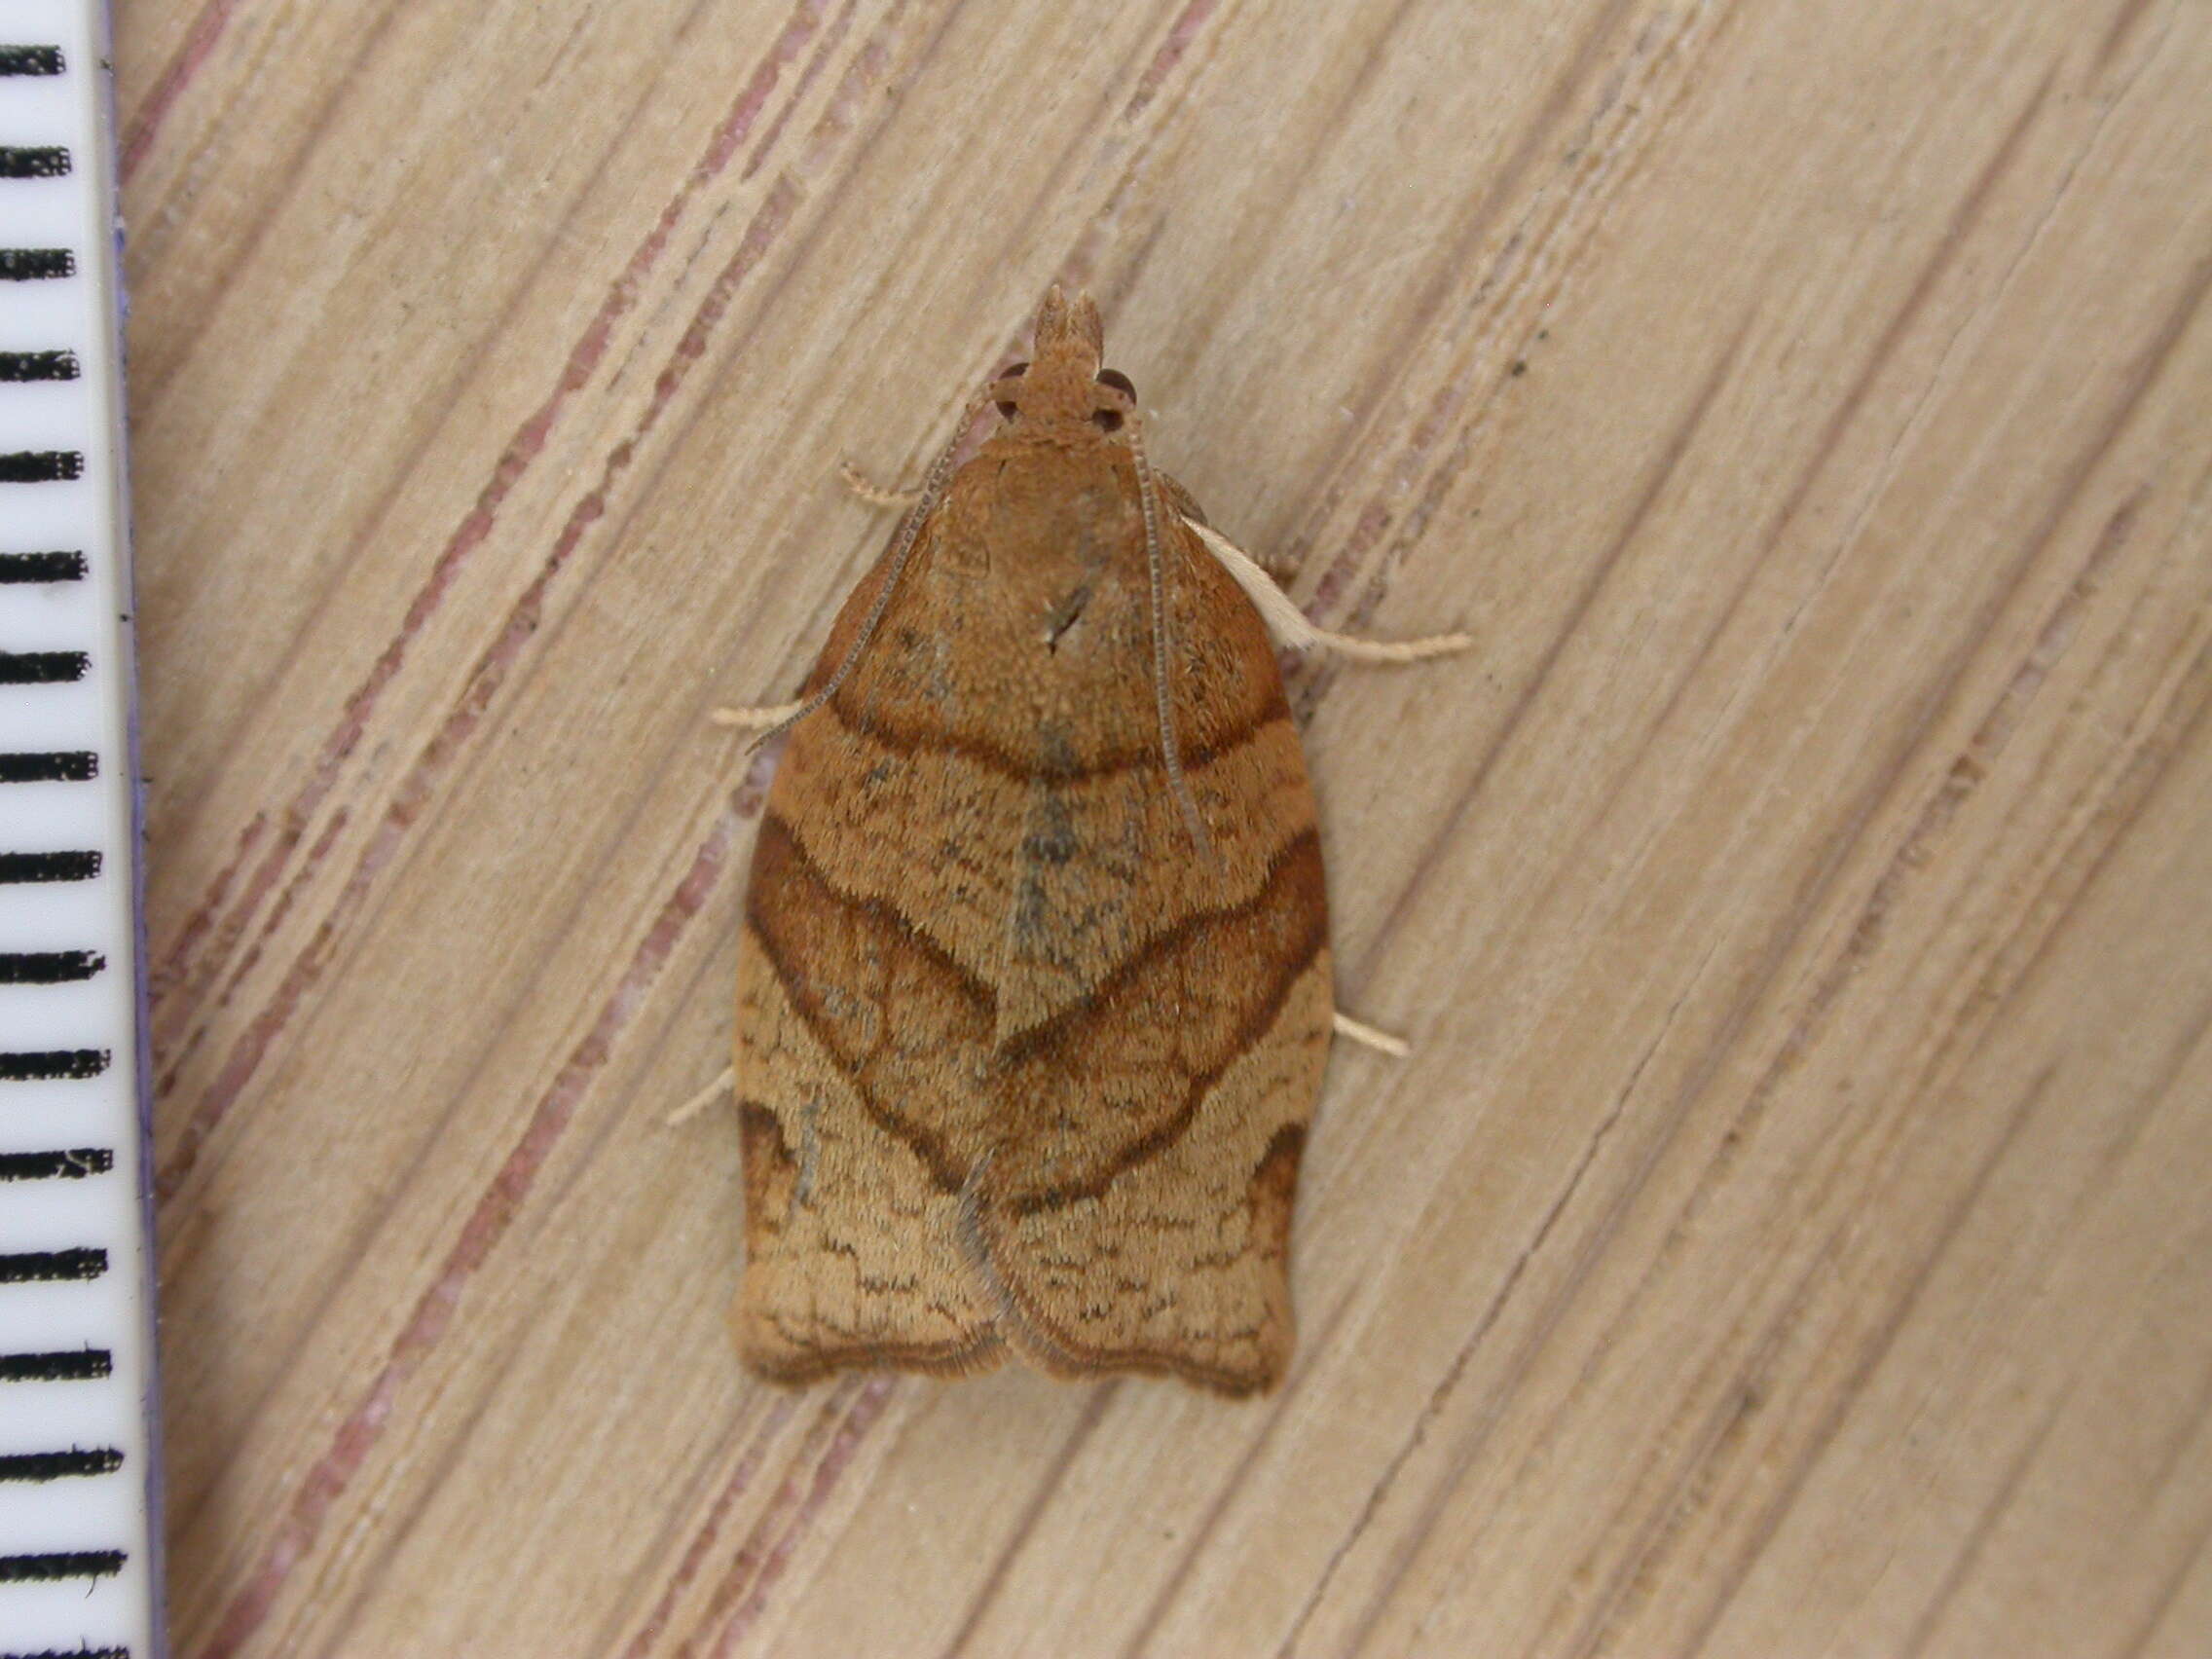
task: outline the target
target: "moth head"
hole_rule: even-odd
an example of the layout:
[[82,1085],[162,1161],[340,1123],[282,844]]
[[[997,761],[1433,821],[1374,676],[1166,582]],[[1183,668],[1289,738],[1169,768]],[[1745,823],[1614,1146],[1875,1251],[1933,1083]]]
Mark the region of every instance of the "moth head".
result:
[[1118,430],[1135,408],[1134,387],[1125,375],[1100,367],[1104,332],[1096,304],[1085,293],[1069,303],[1058,285],[1052,286],[1038,313],[1031,360],[1014,364],[995,379],[990,393],[1002,416],[1010,423],[1034,421],[1088,422],[1108,432]]

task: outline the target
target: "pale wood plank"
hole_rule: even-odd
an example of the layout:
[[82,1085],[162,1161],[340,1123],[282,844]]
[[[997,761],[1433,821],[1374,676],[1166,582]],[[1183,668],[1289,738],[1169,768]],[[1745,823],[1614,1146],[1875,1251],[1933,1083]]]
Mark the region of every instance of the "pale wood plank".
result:
[[[2212,1168],[2212,16],[2189,4],[1533,6],[1013,5],[1010,0],[704,0],[658,8],[166,0],[121,18],[153,888],[174,1620],[181,1654],[2184,1653],[2200,1643],[2212,1495],[2212,1248],[2199,1198]],[[721,1329],[738,1235],[728,1124],[659,1124],[723,1059],[735,904],[762,782],[704,710],[786,692],[886,524],[835,485],[836,461],[911,473],[1055,275],[1089,285],[1152,417],[1152,449],[1246,546],[1303,561],[1293,590],[1332,625],[1473,628],[1480,659],[1408,672],[1301,668],[1349,1002],[1418,1042],[1407,1063],[1338,1055],[1302,1201],[1300,1368],[1276,1400],[1235,1407],[1161,1385],[860,1381],[785,1396],[737,1376]]]

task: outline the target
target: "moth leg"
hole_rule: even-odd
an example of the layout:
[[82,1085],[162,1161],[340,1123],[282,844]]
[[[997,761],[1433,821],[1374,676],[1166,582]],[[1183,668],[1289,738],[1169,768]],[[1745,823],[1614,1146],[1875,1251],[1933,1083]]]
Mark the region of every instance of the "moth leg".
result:
[[903,490],[876,484],[847,459],[839,461],[839,475],[850,491],[867,504],[881,508],[910,509],[921,498],[922,492],[919,488]]
[[1353,660],[1385,663],[1405,663],[1469,649],[1474,643],[1470,635],[1455,633],[1404,641],[1375,641],[1326,630],[1309,621],[1257,562],[1208,526],[1186,518],[1186,524],[1253,601],[1275,639],[1295,649],[1322,646]]
[[795,700],[788,703],[770,705],[719,707],[710,711],[707,718],[710,723],[721,727],[753,730],[773,727],[794,717],[804,704]]
[[1333,1014],[1333,1027],[1336,1034],[1393,1058],[1404,1058],[1411,1052],[1410,1044],[1402,1038],[1370,1025],[1337,1009]]
[[675,1128],[686,1123],[734,1090],[734,1066],[725,1066],[714,1082],[670,1112],[663,1120],[664,1127]]

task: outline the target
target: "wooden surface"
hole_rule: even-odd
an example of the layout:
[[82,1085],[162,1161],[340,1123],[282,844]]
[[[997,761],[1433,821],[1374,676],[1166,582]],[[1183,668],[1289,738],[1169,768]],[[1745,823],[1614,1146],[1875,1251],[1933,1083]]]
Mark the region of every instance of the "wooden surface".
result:
[[[2212,8],[2197,0],[1093,0],[131,1],[119,18],[151,866],[173,1627],[179,1655],[2200,1655],[2212,1625]],[[1096,292],[1164,464],[1328,622],[1400,634],[1463,623],[1480,654],[1416,671],[1301,668],[1347,1007],[1416,1041],[1410,1061],[1337,1052],[1300,1201],[1301,1352],[1277,1396],[1232,1405],[1168,1384],[854,1380],[791,1395],[741,1379],[722,1328],[739,1230],[734,1125],[660,1120],[725,1061],[736,904],[763,784],[706,708],[787,693],[888,524],[837,487],[837,458],[911,477],[1055,276]]]

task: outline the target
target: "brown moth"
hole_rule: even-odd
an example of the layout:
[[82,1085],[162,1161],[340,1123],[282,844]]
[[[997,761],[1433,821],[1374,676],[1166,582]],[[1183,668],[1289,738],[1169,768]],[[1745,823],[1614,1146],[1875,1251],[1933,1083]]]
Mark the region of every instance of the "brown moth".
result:
[[795,1383],[848,1366],[972,1374],[1015,1357],[1057,1377],[1154,1372],[1235,1395],[1275,1383],[1294,1345],[1287,1264],[1297,1173],[1329,1048],[1334,1011],[1324,878],[1313,796],[1269,630],[1186,491],[1145,462],[1130,382],[1102,365],[1098,310],[1052,290],[1037,318],[1033,353],[988,388],[1003,421],[950,480],[948,449],[889,550],[845,603],[798,704],[770,712],[791,726],[755,848],[739,958],[735,1088],[741,1123],[746,1260],[733,1320],[743,1359],[763,1377]]

